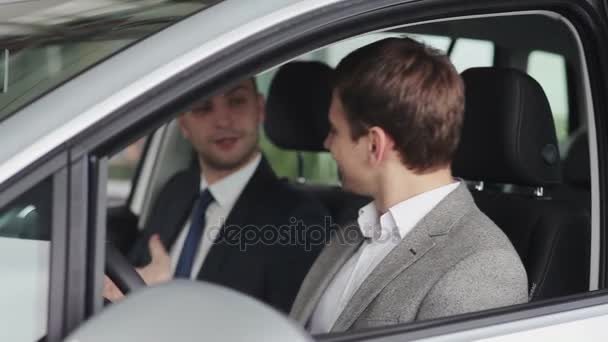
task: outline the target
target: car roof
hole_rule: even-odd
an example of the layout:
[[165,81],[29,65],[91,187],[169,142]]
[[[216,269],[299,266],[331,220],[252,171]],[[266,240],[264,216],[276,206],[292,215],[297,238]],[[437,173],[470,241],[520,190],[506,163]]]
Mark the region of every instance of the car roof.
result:
[[141,41],[109,58],[58,87],[15,113],[0,123],[0,134],[3,138],[3,145],[0,151],[0,183],[5,181],[26,167],[86,129],[101,120],[120,107],[178,73],[242,40],[288,19],[342,1],[338,0],[277,0],[253,1],[226,0],[185,19]]

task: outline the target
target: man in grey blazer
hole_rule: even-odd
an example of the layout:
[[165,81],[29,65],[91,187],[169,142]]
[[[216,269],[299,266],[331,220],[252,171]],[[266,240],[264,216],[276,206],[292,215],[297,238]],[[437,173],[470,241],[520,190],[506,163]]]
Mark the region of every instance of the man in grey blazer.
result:
[[357,222],[336,230],[304,280],[291,311],[291,317],[301,322],[313,333],[334,332],[408,322],[488,309],[527,301],[527,278],[522,262],[508,239],[498,227],[477,208],[465,184],[451,177],[451,162],[459,141],[464,109],[464,86],[461,78],[446,56],[410,39],[389,38],[364,47],[348,55],[336,68],[334,91],[329,117],[331,128],[325,144],[337,161],[344,188],[373,198],[372,202],[360,210]]

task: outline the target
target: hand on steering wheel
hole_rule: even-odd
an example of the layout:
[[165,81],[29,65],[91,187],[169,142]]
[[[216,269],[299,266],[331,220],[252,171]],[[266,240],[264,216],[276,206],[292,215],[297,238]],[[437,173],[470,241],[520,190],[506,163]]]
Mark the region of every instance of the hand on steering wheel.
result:
[[104,297],[114,302],[122,298],[126,294],[146,285],[151,285],[165,282],[171,279],[171,261],[170,257],[159,238],[158,235],[153,235],[150,239],[148,244],[151,258],[151,263],[142,268],[134,268],[124,256],[110,243],[106,244],[106,276],[104,287]]

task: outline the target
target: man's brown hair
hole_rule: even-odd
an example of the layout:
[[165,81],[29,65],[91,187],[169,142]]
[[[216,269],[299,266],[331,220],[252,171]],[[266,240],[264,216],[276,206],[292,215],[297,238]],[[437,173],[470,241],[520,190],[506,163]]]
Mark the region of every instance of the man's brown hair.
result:
[[370,127],[377,126],[383,129],[395,142],[395,147],[407,167],[417,173],[423,173],[448,166],[451,162],[459,141],[464,109],[464,84],[459,74],[445,55],[409,38],[388,38],[363,47],[353,52],[341,61],[337,67],[334,81],[335,91],[342,103],[351,131],[352,139],[356,140],[367,133]]

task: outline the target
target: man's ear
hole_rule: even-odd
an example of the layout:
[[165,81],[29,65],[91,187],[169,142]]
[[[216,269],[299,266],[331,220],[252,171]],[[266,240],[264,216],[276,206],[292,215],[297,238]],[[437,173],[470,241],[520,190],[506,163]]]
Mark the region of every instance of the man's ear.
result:
[[264,121],[266,117],[266,104],[264,96],[262,94],[258,93],[257,96],[257,100],[258,112],[260,113],[259,124],[262,124]]
[[386,159],[390,151],[394,146],[394,142],[392,138],[387,134],[385,130],[379,127],[375,126],[369,129],[368,134],[368,146],[370,158],[371,162],[375,165],[379,164]]
[[187,125],[185,121],[186,120],[185,116],[189,114],[187,113],[183,113],[178,116],[177,121],[180,131],[182,135],[185,139],[190,140],[190,133],[187,127]]

